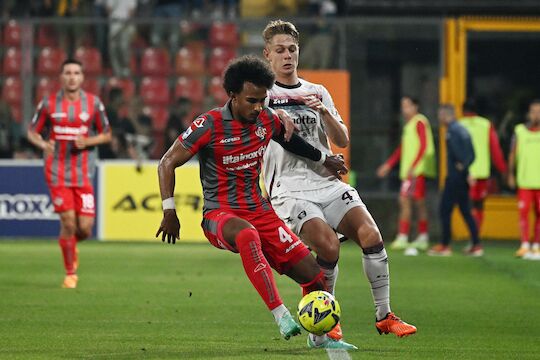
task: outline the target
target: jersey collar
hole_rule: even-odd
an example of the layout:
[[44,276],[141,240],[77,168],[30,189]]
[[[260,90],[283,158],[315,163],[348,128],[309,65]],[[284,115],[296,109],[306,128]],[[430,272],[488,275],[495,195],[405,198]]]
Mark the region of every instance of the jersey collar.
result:
[[294,89],[299,88],[302,84],[299,80],[298,83],[293,85],[289,85],[281,83],[278,81],[276,81],[275,84],[276,85],[283,88],[288,89]]
[[226,121],[231,121],[233,120],[233,116],[232,114],[230,105],[231,101],[229,99],[226,104],[221,108],[222,119]]

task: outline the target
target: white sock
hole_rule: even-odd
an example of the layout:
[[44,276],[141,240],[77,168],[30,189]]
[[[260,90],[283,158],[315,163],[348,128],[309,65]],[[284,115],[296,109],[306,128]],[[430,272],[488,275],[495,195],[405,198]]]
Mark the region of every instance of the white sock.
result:
[[325,284],[328,292],[334,295],[335,293],[335,286],[339,272],[339,269],[337,263],[336,265],[333,269],[329,269],[321,267],[322,272],[323,271],[325,278]]
[[521,248],[523,248],[529,250],[530,248],[530,243],[528,242],[522,242],[521,244]]
[[532,248],[533,251],[538,251],[540,248],[539,243],[535,243],[537,242],[533,243]]
[[390,297],[389,293],[390,291],[389,276],[388,259],[384,247],[380,252],[371,254],[363,254],[363,266],[365,274],[369,281],[370,282],[372,295],[376,309],[376,316],[377,320],[381,320],[391,311],[390,306]]
[[289,311],[285,306],[286,305],[282,304],[273,309],[271,311],[277,324],[279,324],[279,322],[284,315],[290,312]]
[[320,336],[309,333],[309,335],[308,335],[313,343],[317,346],[318,346],[324,343],[328,339],[326,335],[322,335]]

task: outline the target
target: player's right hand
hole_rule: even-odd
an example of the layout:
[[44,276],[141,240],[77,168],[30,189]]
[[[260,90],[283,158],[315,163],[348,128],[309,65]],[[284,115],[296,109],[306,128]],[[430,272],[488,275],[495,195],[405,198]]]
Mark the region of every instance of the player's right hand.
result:
[[47,141],[46,141],[43,147],[43,151],[45,156],[46,157],[53,153],[54,153],[55,145],[55,141],[51,139]]
[[175,244],[177,238],[179,240],[180,223],[178,218],[174,209],[164,210],[163,218],[160,226],[156,234],[156,238],[161,234],[162,238],[162,242],[168,241],[166,242],[170,244]]
[[508,177],[507,181],[508,185],[511,189],[515,189],[516,185],[515,177],[514,174],[510,173],[509,175],[508,173]]

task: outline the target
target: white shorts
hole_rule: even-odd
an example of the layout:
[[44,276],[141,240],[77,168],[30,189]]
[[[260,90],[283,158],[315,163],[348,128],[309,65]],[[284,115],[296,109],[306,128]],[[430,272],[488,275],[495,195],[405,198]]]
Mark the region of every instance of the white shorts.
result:
[[354,188],[347,184],[340,182],[333,185],[322,189],[290,192],[284,193],[272,198],[271,203],[279,217],[284,220],[292,231],[299,235],[304,223],[313,218],[320,218],[335,230],[347,212],[351,209],[360,206],[366,208],[358,193]]

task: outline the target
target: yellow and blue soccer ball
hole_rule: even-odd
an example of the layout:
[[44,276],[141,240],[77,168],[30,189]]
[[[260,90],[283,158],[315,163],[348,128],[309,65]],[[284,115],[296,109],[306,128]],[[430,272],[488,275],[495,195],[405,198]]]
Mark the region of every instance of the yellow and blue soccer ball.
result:
[[309,332],[316,335],[322,335],[332,330],[338,323],[340,319],[341,313],[340,305],[339,304],[332,294],[325,291],[313,291],[303,297],[298,306],[298,319],[303,328]]

